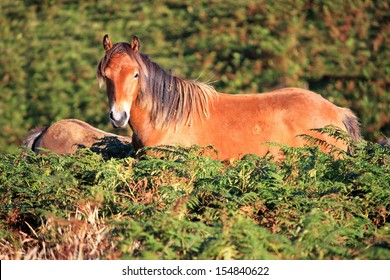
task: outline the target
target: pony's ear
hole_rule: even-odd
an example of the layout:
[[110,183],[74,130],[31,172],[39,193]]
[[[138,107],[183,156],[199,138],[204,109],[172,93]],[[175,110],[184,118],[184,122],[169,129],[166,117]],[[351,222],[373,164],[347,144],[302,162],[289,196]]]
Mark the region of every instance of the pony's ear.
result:
[[140,47],[140,41],[138,37],[136,36],[134,36],[131,43],[131,47],[133,51],[137,53],[139,51]]
[[113,45],[108,35],[109,34],[106,34],[103,39],[103,46],[106,52],[106,53],[111,49]]

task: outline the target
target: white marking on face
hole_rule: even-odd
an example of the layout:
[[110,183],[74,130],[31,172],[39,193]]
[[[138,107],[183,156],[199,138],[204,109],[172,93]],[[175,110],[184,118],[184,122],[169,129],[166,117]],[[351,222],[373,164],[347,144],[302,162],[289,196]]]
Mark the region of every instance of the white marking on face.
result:
[[116,106],[115,102],[112,102],[112,103],[110,107],[110,120],[114,127],[124,127],[128,124],[130,116],[130,107],[128,103],[127,102],[123,102],[119,105],[121,106]]

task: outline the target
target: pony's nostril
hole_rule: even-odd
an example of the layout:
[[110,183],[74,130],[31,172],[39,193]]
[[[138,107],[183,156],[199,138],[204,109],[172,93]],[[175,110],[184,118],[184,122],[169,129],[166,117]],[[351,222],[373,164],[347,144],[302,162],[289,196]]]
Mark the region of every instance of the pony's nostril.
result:
[[128,118],[129,114],[125,111],[120,112],[112,111],[111,111],[109,115],[110,120],[113,125],[115,128],[120,127],[124,127],[128,122]]
[[128,113],[125,111],[124,110],[122,118],[123,120],[127,120],[128,116]]

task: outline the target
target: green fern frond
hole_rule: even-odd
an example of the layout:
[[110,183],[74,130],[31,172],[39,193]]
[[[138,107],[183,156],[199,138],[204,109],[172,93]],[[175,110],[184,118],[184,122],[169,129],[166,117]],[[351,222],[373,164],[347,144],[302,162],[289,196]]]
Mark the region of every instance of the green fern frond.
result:
[[328,125],[322,128],[314,128],[310,130],[313,131],[317,132],[321,134],[326,134],[334,139],[342,141],[349,145],[350,144],[353,142],[352,138],[349,136],[347,132],[338,127],[334,125]]
[[[329,125],[322,128],[314,128],[309,130],[322,134],[322,135],[326,134],[336,140],[344,142],[349,148],[349,150],[354,150],[355,146],[354,142],[347,132],[334,125]],[[344,153],[344,151],[333,144],[330,143],[325,140],[306,134],[300,134],[296,136],[303,138],[308,144],[323,147],[328,150],[335,153]]]
[[334,145],[328,142],[322,139],[317,138],[313,136],[306,134],[301,134],[297,136],[303,139],[309,144],[315,146],[319,146],[329,150],[339,149]]

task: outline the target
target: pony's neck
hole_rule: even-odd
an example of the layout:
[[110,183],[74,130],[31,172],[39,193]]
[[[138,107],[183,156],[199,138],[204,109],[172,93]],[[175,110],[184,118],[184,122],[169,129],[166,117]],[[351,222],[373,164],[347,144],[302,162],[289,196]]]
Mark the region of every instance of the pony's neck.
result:
[[149,112],[150,122],[157,129],[163,129],[172,126],[179,126],[183,124],[190,124],[197,119],[207,118],[209,114],[209,108],[217,97],[217,93],[213,87],[207,84],[196,81],[186,80],[173,75],[163,69],[157,64],[149,59],[148,57],[144,56],[141,68],[142,77],[141,78],[141,90],[137,101],[140,106]]

